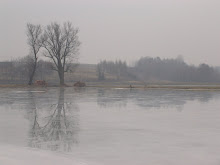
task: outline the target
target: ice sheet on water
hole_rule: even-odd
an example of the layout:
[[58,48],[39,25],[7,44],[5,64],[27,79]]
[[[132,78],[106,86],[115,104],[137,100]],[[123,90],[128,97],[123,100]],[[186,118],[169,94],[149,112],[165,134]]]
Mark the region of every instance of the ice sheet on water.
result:
[[[74,159],[74,156],[57,152],[52,152],[33,149],[29,148],[9,146],[2,146],[1,144],[0,153],[0,164],[3,165],[38,165],[42,164],[52,165],[88,165],[89,164],[87,162],[82,161]],[[89,165],[91,165],[91,163],[90,162]]]
[[[174,165],[193,165],[197,164],[202,165],[220,165],[220,145],[219,140],[220,122],[219,118],[220,114],[220,95],[219,91],[215,92],[205,91],[156,90],[128,89],[119,90],[115,89],[90,89],[58,88],[50,88],[44,93],[29,92],[34,90],[39,91],[44,89],[19,89],[18,92],[22,91],[27,93],[16,93],[15,89],[3,90],[0,94],[0,165],[47,165],[86,164],[91,165],[95,161],[102,165],[143,165],[147,164]],[[25,148],[26,145],[31,148]]]

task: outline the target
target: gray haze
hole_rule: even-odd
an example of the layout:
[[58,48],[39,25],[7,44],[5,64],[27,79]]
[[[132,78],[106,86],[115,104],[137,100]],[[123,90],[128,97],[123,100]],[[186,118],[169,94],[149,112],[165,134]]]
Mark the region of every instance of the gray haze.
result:
[[1,35],[0,40],[0,61],[27,55],[28,51],[26,40],[25,28],[27,22],[38,23],[45,25],[53,21],[61,22],[70,21],[76,26],[80,28],[80,39],[82,43],[80,54],[80,63],[97,63],[102,59],[113,60],[120,59],[125,60],[129,63],[141,57],[146,56],[154,57],[159,56],[163,58],[170,57],[175,57],[181,54],[188,63],[192,64],[207,63],[213,65],[220,65],[219,57],[220,53],[220,0],[214,0],[145,0],[77,0],[64,0],[60,1],[56,0],[0,0],[0,18],[1,22],[0,31]]

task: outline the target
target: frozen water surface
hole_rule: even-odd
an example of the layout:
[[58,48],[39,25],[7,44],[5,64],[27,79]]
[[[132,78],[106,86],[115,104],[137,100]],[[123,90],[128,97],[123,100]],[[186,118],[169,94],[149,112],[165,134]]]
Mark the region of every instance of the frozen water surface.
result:
[[90,88],[86,89],[62,88],[45,88],[45,90],[39,89],[0,89],[0,164],[7,165],[49,165],[68,165],[126,165],[144,165],[148,164],[155,165],[193,165],[197,164],[202,165],[220,165],[220,92],[216,91],[192,91],[170,90],[118,89],[95,89]]

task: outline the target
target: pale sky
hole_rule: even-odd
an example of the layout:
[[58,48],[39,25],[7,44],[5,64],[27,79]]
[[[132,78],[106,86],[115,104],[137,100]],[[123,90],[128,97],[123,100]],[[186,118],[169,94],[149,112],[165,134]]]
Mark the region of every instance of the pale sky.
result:
[[27,55],[28,53],[25,30],[27,22],[38,24],[46,25],[54,21],[61,23],[67,21],[72,22],[74,26],[78,27],[80,30],[79,36],[82,43],[80,50],[80,63],[97,63],[101,60],[115,60],[120,59],[125,60],[129,63],[142,57],[146,56],[166,58],[175,57],[182,55],[189,64],[207,63],[215,66],[220,64],[220,0],[0,0],[0,20],[1,24],[0,29],[0,61],[6,60]]

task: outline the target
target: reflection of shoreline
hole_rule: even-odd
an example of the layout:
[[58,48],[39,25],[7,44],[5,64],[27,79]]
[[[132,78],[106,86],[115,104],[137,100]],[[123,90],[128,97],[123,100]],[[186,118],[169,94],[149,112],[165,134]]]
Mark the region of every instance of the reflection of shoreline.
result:
[[126,107],[127,105],[127,98],[129,94],[130,91],[126,89],[125,90],[109,89],[97,89],[97,104],[101,107],[107,108],[108,107]]
[[[39,112],[39,111],[36,106],[36,103],[34,94],[30,92],[29,102],[32,107],[32,118],[33,122],[31,128],[29,136],[29,146],[34,148],[49,149],[47,150],[58,151],[63,151],[67,152],[71,151],[73,144],[78,142],[77,138],[78,126],[78,119],[71,115],[71,108],[75,107],[77,106],[70,106],[70,104],[69,103],[65,103],[65,93],[64,95],[65,90],[64,88],[60,88],[59,92],[59,96],[57,104],[54,105],[49,108],[53,110],[46,109],[47,115],[41,116],[37,114],[44,114],[43,112]],[[49,111],[49,115],[47,114]]]
[[176,90],[172,91],[162,90],[151,90],[147,92],[139,92],[139,96],[140,97],[136,98],[136,103],[138,106],[152,108],[157,108],[166,107],[175,108],[178,110],[182,110],[187,101],[192,101],[207,102],[213,98],[213,93],[206,91],[196,91],[198,92],[192,91],[180,91]]
[[215,94],[215,93],[208,91],[195,91],[169,90],[154,90],[126,89],[121,90],[113,89],[97,89],[97,104],[101,107],[105,108],[110,107],[118,107],[127,106],[127,103],[132,102],[141,107],[148,108],[174,107],[178,110],[182,110],[182,109],[184,105],[188,101],[192,101],[197,100],[200,102],[207,102],[212,99]]

